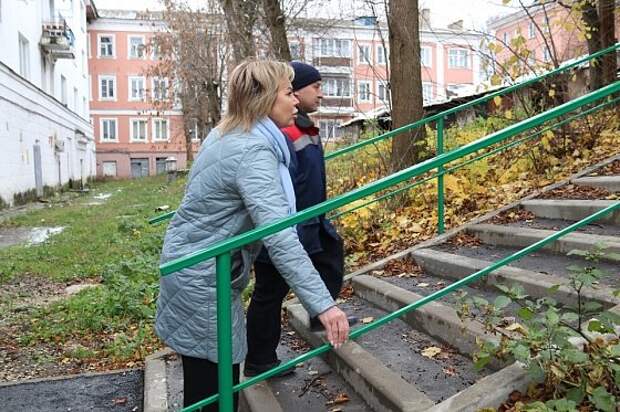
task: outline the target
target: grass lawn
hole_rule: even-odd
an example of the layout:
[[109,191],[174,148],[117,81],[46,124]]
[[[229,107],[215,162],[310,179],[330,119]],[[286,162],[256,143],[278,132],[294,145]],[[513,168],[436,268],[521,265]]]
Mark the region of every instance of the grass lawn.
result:
[[[66,194],[52,201],[48,207],[23,214],[0,223],[0,231],[16,227],[65,227],[62,232],[51,237],[45,243],[30,246],[22,244],[0,249],[0,381],[28,377],[34,377],[138,365],[148,353],[157,349],[160,344],[153,334],[152,327],[158,283],[158,257],[166,225],[149,226],[145,220],[156,213],[155,208],[166,204],[176,208],[184,188],[184,179],[167,184],[164,176],[132,180],[99,183],[86,195]],[[91,282],[100,286],[86,289],[73,296],[65,296],[65,286]],[[95,200],[97,194],[112,194],[105,200]]]

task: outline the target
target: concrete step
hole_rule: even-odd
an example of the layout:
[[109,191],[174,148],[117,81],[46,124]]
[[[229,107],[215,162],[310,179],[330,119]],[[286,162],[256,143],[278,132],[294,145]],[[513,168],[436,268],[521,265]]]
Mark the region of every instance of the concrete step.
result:
[[[467,228],[466,231],[477,236],[485,243],[495,245],[515,247],[526,247],[555,233],[555,231],[488,224],[477,224]],[[599,244],[604,244],[608,252],[620,253],[620,236],[604,236],[573,232],[562,237],[554,242],[545,245],[542,249],[562,254],[565,254],[573,250],[582,250],[586,251],[593,250]],[[614,259],[607,259],[613,261],[618,261]]]
[[[419,266],[427,273],[454,281],[459,280],[492,264],[493,262],[431,249],[421,249],[414,251],[411,255]],[[538,297],[549,296],[548,289],[555,285],[567,283],[567,279],[557,276],[533,271],[511,266],[505,266],[494,271],[477,282],[474,286],[486,289],[496,290],[495,285],[500,284],[510,285],[515,284],[521,285],[529,296]],[[608,288],[597,289],[589,288],[583,288],[582,295],[586,300],[598,302],[607,308],[620,304],[620,299],[615,297]],[[576,295],[571,289],[565,286],[560,286],[553,296],[561,305],[574,305]]]
[[[523,208],[533,213],[538,217],[553,219],[559,219],[571,221],[578,221],[609,206],[615,202],[610,200],[579,200],[557,199],[534,199],[521,202]],[[620,224],[620,209],[605,216],[597,221],[597,223],[603,223]]]
[[[326,360],[335,371],[345,378],[371,407],[374,411],[424,411],[433,406],[434,402],[414,386],[407,382],[361,346],[354,341],[349,341],[339,349],[330,351],[326,356]],[[287,306],[289,323],[297,333],[311,345],[315,347],[323,345],[324,341],[320,334],[311,332],[309,328],[308,316],[302,306],[297,304]]]
[[[413,328],[429,335],[455,348],[462,354],[469,357],[477,350],[477,340],[498,342],[495,338],[486,333],[482,324],[476,321],[461,321],[453,308],[440,302],[434,301],[404,315],[401,319]],[[352,285],[357,295],[388,312],[393,312],[423,298],[423,296],[369,275],[361,275],[352,279]],[[496,364],[492,366],[498,369],[504,365]]]
[[581,186],[585,186],[598,187],[603,188],[611,192],[620,192],[620,176],[597,176],[595,177],[582,177],[572,180],[572,183]]

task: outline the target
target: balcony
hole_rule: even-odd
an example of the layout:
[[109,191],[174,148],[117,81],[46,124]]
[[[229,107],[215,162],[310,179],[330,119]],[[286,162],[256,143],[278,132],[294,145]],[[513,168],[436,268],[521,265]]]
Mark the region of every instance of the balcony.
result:
[[42,29],[42,35],[40,43],[40,47],[47,56],[54,61],[61,59],[75,59],[74,48],[73,49],[75,37],[73,33],[64,19],[44,23]]

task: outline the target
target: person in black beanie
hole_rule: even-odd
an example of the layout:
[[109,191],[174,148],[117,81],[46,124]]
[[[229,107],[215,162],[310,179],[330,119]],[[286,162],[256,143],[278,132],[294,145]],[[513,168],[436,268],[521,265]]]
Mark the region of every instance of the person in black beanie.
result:
[[[295,191],[297,210],[300,211],[326,200],[326,179],[324,153],[318,129],[307,114],[318,110],[323,96],[321,89],[321,75],[315,67],[302,62],[295,61],[291,63],[295,73],[292,83],[293,91],[299,102],[295,124],[282,130],[288,138],[292,156],[290,171]],[[256,281],[247,315],[247,336],[248,352],[245,360],[244,373],[246,377],[255,376],[280,364],[276,351],[281,332],[281,315],[282,303],[290,289],[271,262],[264,248],[254,265]],[[344,254],[343,241],[331,223],[325,216],[321,215],[297,225],[298,234],[302,244],[333,298],[336,299],[342,287],[344,272]],[[322,330],[322,325],[315,317],[310,322],[311,329],[316,332]],[[358,319],[348,316],[349,325],[354,324]],[[290,369],[283,374],[294,371]]]

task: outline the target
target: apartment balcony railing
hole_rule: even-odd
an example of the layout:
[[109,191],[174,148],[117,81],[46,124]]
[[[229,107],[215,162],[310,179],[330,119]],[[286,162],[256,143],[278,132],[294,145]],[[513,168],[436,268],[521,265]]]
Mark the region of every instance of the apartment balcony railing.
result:
[[75,37],[72,31],[64,19],[59,19],[57,20],[43,23],[40,45],[44,53],[48,55],[52,60],[63,59],[75,59],[74,46]]

